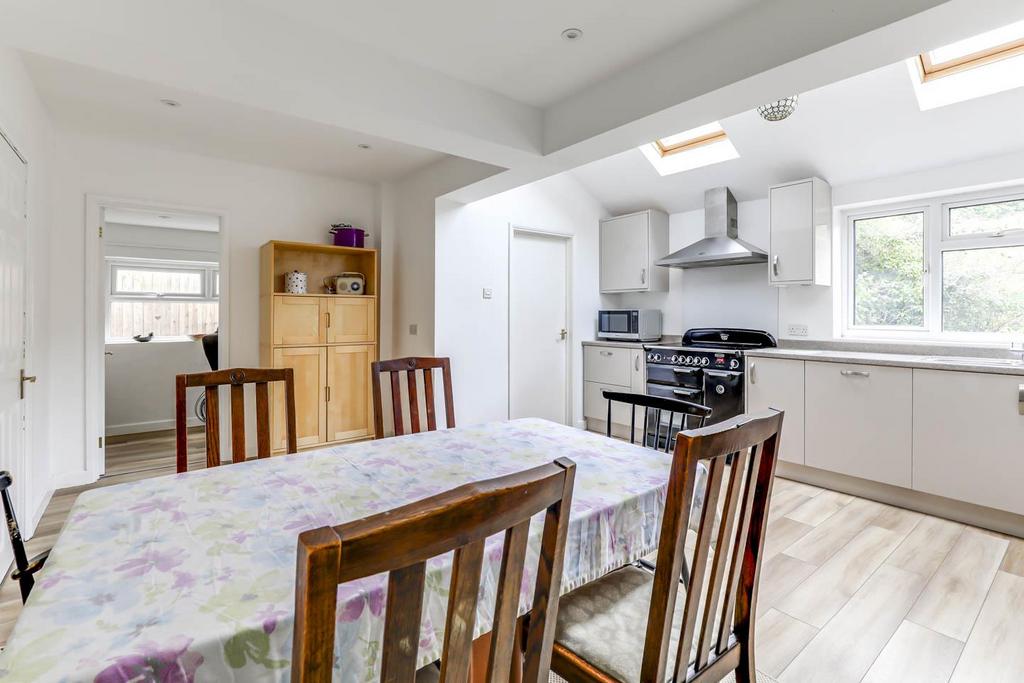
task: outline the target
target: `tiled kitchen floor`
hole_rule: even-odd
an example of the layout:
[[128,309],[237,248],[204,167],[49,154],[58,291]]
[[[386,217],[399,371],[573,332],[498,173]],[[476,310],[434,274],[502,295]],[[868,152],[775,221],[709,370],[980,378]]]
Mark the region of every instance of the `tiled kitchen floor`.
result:
[[[1024,636],[1024,541],[948,521],[784,479],[776,479],[759,594],[756,651],[758,669],[784,683],[882,683],[1019,681],[1024,671],[1024,648],[1018,646]],[[46,511],[36,537],[28,545],[31,554],[52,544],[75,498],[85,487],[57,492]],[[21,608],[16,585],[8,579],[0,590],[0,642],[5,642]],[[173,466],[106,478],[93,487],[173,472]],[[173,451],[173,441],[156,439],[151,448]],[[141,455],[136,444],[129,450],[133,460]]]

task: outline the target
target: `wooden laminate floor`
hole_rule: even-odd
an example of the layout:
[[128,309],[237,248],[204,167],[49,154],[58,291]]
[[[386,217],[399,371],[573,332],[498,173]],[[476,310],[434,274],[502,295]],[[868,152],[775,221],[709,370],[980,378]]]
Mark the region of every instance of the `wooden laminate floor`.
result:
[[[788,480],[778,478],[773,496],[757,610],[756,635],[757,668],[784,683],[918,683],[991,683],[1024,679],[1024,649],[1017,644],[1024,638],[1024,540],[1018,539]],[[173,472],[173,435],[152,435],[142,445],[134,440],[109,444],[108,455],[116,462],[118,451],[134,464],[108,462],[108,472],[120,471],[89,486],[58,491],[49,504],[35,537],[28,543],[30,555],[52,545],[76,496],[84,490]],[[0,642],[5,642],[21,608],[16,584],[8,580],[0,589]],[[200,432],[192,449],[203,465]]]

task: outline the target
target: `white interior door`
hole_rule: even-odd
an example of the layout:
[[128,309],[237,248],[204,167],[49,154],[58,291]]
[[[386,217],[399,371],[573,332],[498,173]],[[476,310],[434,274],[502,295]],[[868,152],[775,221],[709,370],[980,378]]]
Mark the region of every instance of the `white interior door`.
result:
[[538,417],[565,424],[569,423],[568,377],[569,359],[569,238],[515,230],[512,235],[510,253],[509,326],[509,418]]
[[[26,496],[25,463],[25,403],[21,394],[21,371],[25,369],[26,343],[25,339],[27,234],[26,205],[27,168],[25,162],[0,135],[0,469],[11,471],[15,483],[11,490],[16,513],[24,525]],[[7,534],[3,533],[0,566],[6,567],[12,558]]]

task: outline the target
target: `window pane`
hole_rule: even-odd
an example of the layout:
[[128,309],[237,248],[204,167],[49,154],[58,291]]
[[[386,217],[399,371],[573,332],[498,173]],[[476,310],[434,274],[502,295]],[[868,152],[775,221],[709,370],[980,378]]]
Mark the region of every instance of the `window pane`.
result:
[[145,335],[153,332],[156,337],[186,336],[190,334],[209,333],[216,331],[218,324],[218,302],[174,302],[154,300],[137,300],[131,301],[115,300],[110,302],[109,321],[109,330],[110,338],[130,338],[136,335]]
[[184,295],[202,295],[203,271],[187,271],[169,270],[165,271],[127,268],[117,267],[115,271],[114,291],[121,293],[173,294]]
[[950,236],[990,233],[1014,230],[1024,230],[1024,199],[951,208],[949,212]]
[[1024,333],[1024,246],[952,251],[943,253],[942,327],[944,331],[984,333]]
[[906,214],[854,220],[854,325],[863,326],[924,327],[924,214],[920,212]]

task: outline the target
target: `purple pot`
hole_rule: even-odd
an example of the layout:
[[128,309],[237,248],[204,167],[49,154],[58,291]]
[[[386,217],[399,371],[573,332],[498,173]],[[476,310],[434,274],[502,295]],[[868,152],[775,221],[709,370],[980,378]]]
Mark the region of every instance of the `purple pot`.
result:
[[364,248],[366,232],[359,228],[349,227],[347,228],[337,228],[334,234],[334,245],[339,246],[343,246]]

